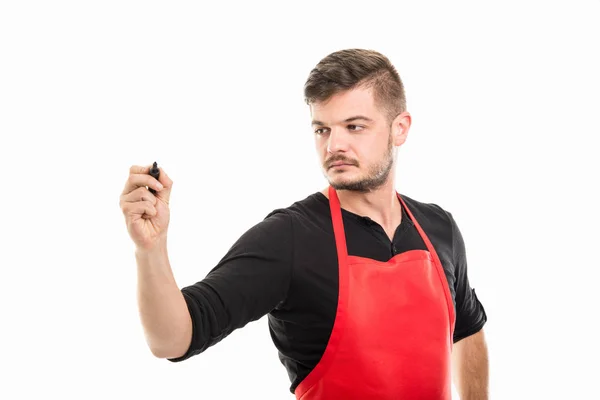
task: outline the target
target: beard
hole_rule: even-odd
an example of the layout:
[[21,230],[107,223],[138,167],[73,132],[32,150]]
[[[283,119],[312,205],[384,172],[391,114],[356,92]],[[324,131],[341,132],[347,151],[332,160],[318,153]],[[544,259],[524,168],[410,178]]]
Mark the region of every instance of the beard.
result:
[[[330,185],[336,190],[345,190],[361,192],[369,192],[377,189],[383,185],[387,180],[393,166],[394,158],[394,154],[393,139],[391,134],[389,135],[388,146],[386,152],[379,162],[368,169],[366,176],[356,178],[358,179],[347,181],[333,182],[328,178],[325,172],[325,176],[328,180]],[[333,156],[326,162],[325,169],[326,172],[331,163],[338,161],[346,162],[350,164],[358,166],[356,161],[346,159],[342,156]]]

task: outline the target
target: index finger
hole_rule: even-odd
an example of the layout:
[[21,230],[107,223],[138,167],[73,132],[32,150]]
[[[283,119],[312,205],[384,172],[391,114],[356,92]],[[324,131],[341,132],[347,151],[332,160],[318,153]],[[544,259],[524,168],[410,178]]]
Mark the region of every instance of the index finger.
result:
[[153,180],[153,178],[149,174],[152,165],[144,166],[134,165],[130,167],[129,176],[125,184],[122,194],[127,194],[131,192],[140,186],[135,184],[131,182],[131,176],[140,174],[144,175],[148,175],[149,178]]
[[142,166],[134,165],[130,167],[130,174],[149,174],[152,164],[147,166]]

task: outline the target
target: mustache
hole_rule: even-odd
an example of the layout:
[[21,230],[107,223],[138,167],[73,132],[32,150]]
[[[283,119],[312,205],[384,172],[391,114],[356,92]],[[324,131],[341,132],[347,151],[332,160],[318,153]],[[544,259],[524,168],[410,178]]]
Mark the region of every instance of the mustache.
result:
[[325,168],[329,169],[332,165],[333,163],[338,162],[342,162],[346,164],[357,166],[358,166],[358,163],[354,160],[352,160],[340,155],[336,155],[338,156],[333,156],[326,160],[325,164]]

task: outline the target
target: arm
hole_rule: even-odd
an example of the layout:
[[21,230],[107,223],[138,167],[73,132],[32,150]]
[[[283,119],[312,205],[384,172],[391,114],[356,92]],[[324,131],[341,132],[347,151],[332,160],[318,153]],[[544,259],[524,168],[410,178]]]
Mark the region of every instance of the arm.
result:
[[483,331],[483,327],[487,321],[487,316],[483,306],[477,297],[474,289],[470,285],[467,270],[467,261],[465,245],[462,235],[456,223],[450,213],[453,233],[453,259],[455,280],[454,284],[456,305],[456,324],[453,338],[454,342],[452,356],[452,367],[453,380],[462,400],[488,400],[488,354]]
[[232,332],[261,317],[270,312],[285,300],[292,275],[292,218],[287,213],[275,211],[243,234],[204,279],[181,289],[182,294],[191,318],[191,340],[187,349],[176,356],[165,357],[168,361],[179,362],[201,353],[225,338]]
[[120,205],[126,220],[127,229],[136,246],[136,258],[138,270],[138,281],[137,294],[139,313],[148,345],[155,356],[173,361],[181,361],[201,352],[225,337],[234,330],[268,313],[284,300],[290,283],[292,259],[291,218],[282,212],[274,212],[243,235],[204,280],[180,290],[175,281],[170,265],[167,252],[167,231],[170,215],[168,205],[173,182],[161,168],[159,177],[149,175],[150,167],[132,166],[120,199]]
[[136,255],[138,278],[138,285],[137,296],[140,316],[147,342],[153,354],[158,358],[176,357],[185,353],[189,346],[192,338],[192,323],[189,311],[182,293],[176,283],[169,262],[166,243],[162,242],[151,249],[136,249]]
[[462,400],[487,400],[489,395],[488,390],[489,376],[488,353],[484,335],[483,329],[478,332],[461,340],[454,344],[452,354],[452,369],[453,381]]
[[135,165],[131,167],[119,203],[125,217],[127,229],[136,247],[136,256],[138,277],[137,296],[140,316],[147,342],[153,354],[162,357],[172,354],[180,354],[191,340],[191,325],[190,316],[184,299],[175,282],[169,263],[167,252],[167,230],[170,218],[169,201],[173,182],[162,168],[155,174],[156,162],[152,167]]

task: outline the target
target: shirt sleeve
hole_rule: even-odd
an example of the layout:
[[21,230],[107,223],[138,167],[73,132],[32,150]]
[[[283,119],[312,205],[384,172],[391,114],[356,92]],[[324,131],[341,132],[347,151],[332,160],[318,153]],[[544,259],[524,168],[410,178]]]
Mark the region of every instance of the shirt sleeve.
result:
[[481,330],[487,321],[487,316],[483,306],[476,296],[475,289],[470,287],[467,271],[467,259],[464,241],[461,233],[452,215],[449,213],[452,226],[453,256],[455,267],[455,284],[456,318],[455,328],[453,340],[455,343]]
[[203,280],[181,289],[191,317],[193,329],[192,340],[189,348],[185,354],[177,358],[166,358],[170,361],[179,362],[201,353],[227,336],[233,331],[244,326],[248,323],[264,316],[285,300],[290,283],[292,270],[292,241],[293,237],[291,216],[287,212],[275,210],[262,221],[243,234],[220,261]]

